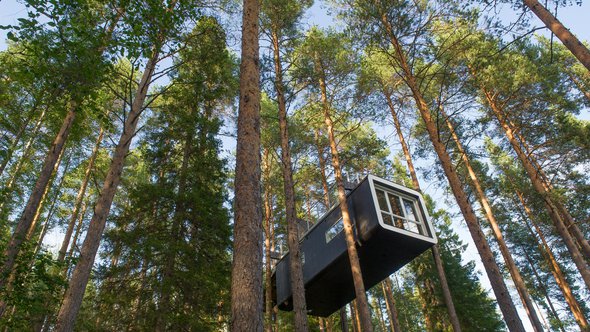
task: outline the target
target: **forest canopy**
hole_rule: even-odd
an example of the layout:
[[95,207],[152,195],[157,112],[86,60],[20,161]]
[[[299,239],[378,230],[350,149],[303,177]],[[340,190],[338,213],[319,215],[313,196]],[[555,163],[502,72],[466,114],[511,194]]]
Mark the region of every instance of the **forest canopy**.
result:
[[[563,8],[589,9],[582,1],[489,1],[249,0],[239,1],[153,0],[21,0],[13,21],[0,19],[6,39],[0,55],[0,329],[4,331],[376,331],[590,331],[590,64],[589,42],[561,22]],[[346,196],[370,173],[421,193],[439,243],[370,289],[365,287],[354,215]],[[333,209],[338,209],[355,299],[326,318],[309,315],[304,270],[306,258],[300,244],[303,234]],[[278,311],[272,273],[279,259],[287,253],[293,312]]]

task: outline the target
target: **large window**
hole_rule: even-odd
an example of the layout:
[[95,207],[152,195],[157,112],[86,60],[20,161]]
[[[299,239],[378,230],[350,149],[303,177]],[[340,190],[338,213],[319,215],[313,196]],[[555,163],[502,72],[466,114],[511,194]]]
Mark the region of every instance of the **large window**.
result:
[[395,194],[381,187],[376,187],[376,193],[381,215],[384,223],[388,225],[403,229],[426,236],[429,236],[427,232],[421,216],[418,211],[417,200],[397,194]]

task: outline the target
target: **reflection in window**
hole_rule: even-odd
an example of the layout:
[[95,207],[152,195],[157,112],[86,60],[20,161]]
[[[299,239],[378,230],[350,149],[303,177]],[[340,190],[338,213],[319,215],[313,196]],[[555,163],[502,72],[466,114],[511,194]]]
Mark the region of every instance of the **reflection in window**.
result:
[[407,197],[402,197],[380,188],[376,188],[376,193],[379,206],[383,222],[388,225],[407,230],[419,234],[428,236],[423,223],[417,211],[417,201]]
[[341,217],[337,222],[332,225],[326,232],[325,235],[326,239],[326,243],[328,243],[342,231],[344,227],[343,226],[343,221]]

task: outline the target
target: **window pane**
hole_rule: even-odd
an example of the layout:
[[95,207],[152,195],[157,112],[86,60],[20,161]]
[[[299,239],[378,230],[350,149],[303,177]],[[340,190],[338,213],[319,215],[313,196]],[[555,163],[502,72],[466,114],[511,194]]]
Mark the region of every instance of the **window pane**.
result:
[[403,202],[405,210],[405,217],[410,220],[417,221],[418,221],[414,203],[412,201],[405,199],[403,199]]
[[385,194],[382,190],[378,190],[378,188],[376,191],[378,202],[379,205],[381,210],[386,212],[390,212],[389,210],[385,196]]
[[382,217],[385,224],[393,226],[393,223],[392,218],[389,214],[383,213],[382,212]]
[[333,238],[337,236],[343,229],[343,222],[341,217],[337,222],[332,225],[326,232],[325,235],[326,239],[326,243],[330,242]]
[[407,229],[406,228],[404,225],[404,220],[399,218],[395,218],[395,223],[396,227],[403,229]]
[[389,200],[391,207],[392,211],[391,212],[396,215],[401,216],[403,217],[404,215],[402,211],[402,209],[400,205],[400,201],[398,197],[390,193],[388,193]]
[[409,221],[406,221],[405,224],[408,230],[413,232],[416,233],[423,235],[422,228],[420,225]]

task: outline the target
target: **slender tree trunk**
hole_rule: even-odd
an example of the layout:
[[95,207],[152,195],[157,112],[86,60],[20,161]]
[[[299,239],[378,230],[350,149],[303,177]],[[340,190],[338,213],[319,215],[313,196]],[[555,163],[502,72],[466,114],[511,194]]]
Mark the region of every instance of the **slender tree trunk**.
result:
[[299,332],[303,332],[308,330],[305,294],[298,229],[296,217],[296,208],[291,155],[289,141],[287,113],[284,92],[282,72],[283,72],[280,56],[280,49],[278,32],[274,28],[271,33],[275,67],[275,85],[278,101],[278,113],[281,143],[281,166],[283,177],[285,200],[287,231],[289,254],[290,278],[293,297],[293,305],[295,320],[295,331]]
[[537,235],[541,241],[538,245],[540,251],[547,262],[551,272],[571,311],[577,323],[580,327],[582,331],[588,330],[589,326],[582,310],[572,291],[570,286],[549,245],[542,231],[536,222],[532,212],[526,203],[523,195],[519,190],[514,190],[523,207],[527,216],[535,231],[531,227],[525,220],[525,224],[532,236],[536,239]]
[[[517,141],[512,128],[508,125],[504,119],[504,113],[498,106],[494,97],[488,90],[481,86],[482,91],[490,108],[504,131],[510,143],[520,160],[531,181],[536,192],[540,195],[544,202],[547,211],[558,233],[564,241],[569,252],[584,281],[587,288],[590,289],[590,270],[587,265],[581,252],[576,244],[575,240],[568,231],[565,223],[554,201],[550,198],[550,194],[547,190],[546,186],[540,179],[538,173],[525,155]],[[583,238],[581,242],[586,242]]]
[[373,305],[375,313],[379,321],[379,326],[380,324],[381,331],[386,331],[386,328],[382,311],[381,310],[380,303],[380,299],[378,296],[374,296],[373,299]]
[[[23,124],[19,129],[19,130],[15,135],[12,142],[8,148],[7,153],[4,159],[0,165],[0,176],[2,175],[7,165],[12,158],[13,154],[17,147],[22,137],[22,136],[29,124],[38,105],[34,105],[29,115]],[[44,110],[39,118],[41,120],[44,116]]]
[[234,239],[231,294],[232,321],[231,326],[231,332],[245,331],[252,332],[261,332],[263,328],[262,305],[262,242],[262,221],[260,187],[260,118],[259,41],[258,37],[260,5],[259,0],[244,0],[243,5],[242,40],[240,74],[240,91],[235,178]]
[[490,225],[499,248],[522,302],[525,310],[535,331],[539,332],[544,330],[544,329],[535,309],[528,290],[525,283],[504,239],[502,232],[496,219],[486,194],[472,165],[467,153],[463,147],[450,119],[442,107],[439,110],[447,125],[457,149],[466,168],[473,188],[486,217]]
[[139,118],[141,114],[158,58],[159,52],[155,50],[148,61],[130,110],[125,122],[123,132],[115,149],[110,166],[94,210],[93,216],[90,222],[86,237],[81,249],[79,260],[74,270],[57,318],[56,331],[63,332],[73,330],[76,317],[78,313],[101,239],[114,196],[121,179],[125,159],[135,132]]
[[343,306],[339,311],[340,321],[341,331],[343,332],[347,332],[349,331],[348,326],[348,321],[347,314],[345,306]]
[[387,311],[391,327],[392,332],[400,332],[402,331],[399,323],[399,319],[395,301],[393,295],[393,289],[391,280],[388,276],[382,283],[382,288],[385,295],[385,299]]
[[0,289],[4,287],[8,277],[12,271],[23,241],[25,241],[27,233],[31,227],[34,217],[50,179],[57,161],[61,153],[72,127],[76,113],[77,104],[72,102],[63,123],[46,156],[43,167],[25,208],[21,216],[8,245],[4,252],[4,260],[3,265],[0,271]]
[[[460,332],[461,330],[459,319],[454,305],[444,269],[438,245],[437,243],[431,249],[433,258],[439,279],[443,297],[449,318],[451,324],[454,332]],[[406,162],[413,184],[415,190],[422,192],[420,185],[410,152],[402,131],[401,124],[393,103],[390,93],[384,89],[384,92],[394,123],[400,144],[401,143]]]
[[351,324],[353,332],[362,332],[362,330],[360,330],[358,322],[358,316],[356,308],[355,302],[353,299],[353,301],[349,303],[349,306],[351,314]]
[[356,242],[354,238],[354,233],[352,221],[350,217],[341,169],[339,157],[330,110],[330,106],[327,97],[326,84],[320,59],[316,58],[316,71],[320,74],[319,83],[321,94],[321,101],[323,106],[324,118],[327,129],[332,157],[332,163],[334,170],[338,192],[338,196],[345,234],[348,255],[350,262],[357,303],[358,303],[358,311],[360,322],[360,326],[363,332],[371,332],[373,329],[370,315],[370,311],[365,290],[360,263],[356,247]]
[[567,75],[576,86],[579,91],[582,92],[588,102],[590,102],[590,91],[584,87],[583,83],[580,80],[575,74],[567,70],[566,71]]
[[78,191],[72,212],[69,220],[67,229],[58,254],[58,261],[63,263],[65,257],[76,222],[78,218],[78,214],[83,201],[90,178],[91,173],[94,166],[95,161],[97,157],[101,142],[105,131],[101,128],[87,165],[82,183]]
[[419,89],[409,65],[406,60],[405,55],[388,21],[386,16],[382,16],[382,21],[394,50],[406,82],[415,100],[418,109],[436,153],[458,204],[466,222],[487,274],[507,326],[511,332],[524,331],[524,328],[513,303],[499,268],[496,263],[492,252],[482,231],[473,209],[444,144],[440,139],[438,128],[432,118],[430,110]]
[[[535,267],[536,264],[524,248],[525,257],[536,279],[539,286],[545,297],[550,308],[551,313],[555,318],[558,322],[561,331],[564,331],[562,322],[553,305],[553,304],[548,295],[547,289],[543,283],[542,280]],[[581,331],[584,331],[584,328],[581,328]]]
[[[22,155],[14,168],[13,174],[11,176],[5,187],[5,191],[8,192],[11,190],[13,185],[16,181],[22,167],[25,161],[29,160],[29,156],[35,140],[41,128],[42,122],[45,116],[48,107],[45,107],[42,112],[37,121],[31,135],[29,139],[25,145]],[[0,211],[2,211],[4,206],[6,202],[6,197],[0,202]]]
[[[44,240],[46,234],[49,228],[49,224],[54,214],[61,191],[65,178],[68,173],[69,168],[71,161],[71,157],[67,161],[63,171],[62,176],[51,201],[51,205],[49,209],[41,230],[37,241],[37,245],[35,250],[35,254],[37,254]],[[33,234],[29,235],[29,239]]]
[[49,181],[44,191],[35,213],[32,221],[30,227],[27,232],[26,239],[28,242],[31,239],[37,227],[37,224],[44,207],[46,200],[49,191],[53,185],[53,182],[57,176],[58,170],[61,164],[62,160],[65,151],[65,147],[61,152],[56,163]]
[[[84,219],[88,204],[87,202],[83,202],[74,234],[73,235],[70,248],[66,257],[71,258],[77,246],[79,236],[81,232]],[[71,266],[73,262],[69,261],[64,266],[63,275],[67,276]],[[65,262],[65,257],[64,260]]]
[[331,204],[330,200],[330,196],[328,183],[326,173],[326,168],[324,156],[322,147],[320,141],[320,136],[319,129],[315,129],[314,134],[319,163],[321,179],[323,191],[323,195],[324,203],[326,210],[330,209]]
[[264,207],[265,215],[264,219],[265,249],[266,264],[265,265],[265,332],[273,332],[272,325],[273,306],[272,303],[272,269],[271,246],[272,210],[270,175],[270,154],[268,149],[264,149],[262,162],[264,186]]
[[545,24],[547,28],[555,34],[572,54],[590,71],[590,52],[575,35],[574,35],[552,14],[540,3],[536,0],[523,0],[524,4]]

